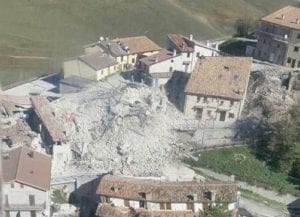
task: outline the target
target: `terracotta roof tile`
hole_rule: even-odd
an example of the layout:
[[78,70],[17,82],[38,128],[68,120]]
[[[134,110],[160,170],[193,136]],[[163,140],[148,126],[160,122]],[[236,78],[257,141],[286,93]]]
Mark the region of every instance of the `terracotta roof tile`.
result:
[[273,13],[262,18],[261,20],[264,21],[279,25],[294,29],[300,30],[300,8],[289,6],[287,6]]
[[[120,198],[139,201],[139,200],[143,200],[155,202],[175,202],[184,203],[189,202],[188,195],[196,194],[196,198],[194,198],[194,201],[200,201],[202,202],[207,201],[203,196],[205,191],[212,191],[216,192],[216,200],[227,202],[232,202],[236,201],[236,184],[232,183],[227,183],[219,182],[211,183],[209,182],[205,183],[193,181],[189,182],[171,182],[155,180],[146,179],[142,179],[129,177],[107,175],[102,177],[98,186],[97,194],[104,196]],[[143,197],[143,192],[145,194]]]
[[118,39],[112,40],[116,42],[120,41],[123,46],[127,46],[131,52],[128,53],[133,54],[143,53],[147,52],[158,51],[162,48],[159,46],[147,37],[145,36],[138,36],[136,37],[131,37]]
[[185,94],[192,94],[222,97],[236,99],[240,100],[243,99],[244,94],[247,89],[248,80],[249,80],[251,66],[252,62],[252,58],[244,57],[207,57],[198,60],[196,64],[185,89]]
[[194,51],[193,47],[188,44],[187,41],[184,36],[177,34],[168,34],[167,36],[170,41],[176,46],[176,48],[182,52],[192,52]]
[[26,147],[19,147],[2,153],[2,166],[3,178],[4,182],[10,182],[14,181],[46,191],[50,189],[51,169],[51,158],[48,156],[35,151]]
[[152,65],[156,63],[161,62],[166,60],[171,59],[174,57],[173,54],[174,53],[165,49],[163,49],[157,53],[147,57],[145,57],[139,60],[146,65]]

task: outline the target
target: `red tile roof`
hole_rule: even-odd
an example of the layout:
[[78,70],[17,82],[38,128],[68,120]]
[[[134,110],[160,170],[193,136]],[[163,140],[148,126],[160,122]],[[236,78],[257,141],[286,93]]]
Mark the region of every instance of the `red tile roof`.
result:
[[156,63],[165,61],[166,60],[170,59],[174,57],[173,54],[173,52],[171,52],[165,49],[163,49],[157,53],[147,57],[145,57],[139,60],[146,65],[152,65]]
[[161,47],[147,37],[145,36],[138,36],[136,37],[131,37],[118,39],[112,40],[116,42],[120,41],[119,42],[123,45],[121,46],[126,46],[128,47],[130,51],[129,54],[136,54],[150,52],[154,51],[158,51],[162,48]]
[[251,66],[252,62],[252,58],[246,57],[207,57],[198,60],[196,64],[188,82],[185,89],[185,93],[188,94],[203,95],[221,97],[240,100],[243,99],[244,94],[247,90],[247,86],[250,74]]
[[29,148],[22,146],[24,147],[19,147],[2,153],[2,170],[3,174],[2,174],[4,182],[11,182],[15,181],[26,185],[46,191],[46,190],[50,190],[51,168],[51,158],[48,156],[35,151]]
[[279,25],[294,29],[299,30],[300,30],[300,8],[289,6],[287,6],[273,13],[262,18],[261,20],[264,21]]
[[184,36],[177,34],[168,34],[168,36],[167,36],[169,40],[173,43],[178,50],[180,50],[180,52],[192,52],[194,51],[193,47],[192,47],[189,45],[188,44],[184,37]]

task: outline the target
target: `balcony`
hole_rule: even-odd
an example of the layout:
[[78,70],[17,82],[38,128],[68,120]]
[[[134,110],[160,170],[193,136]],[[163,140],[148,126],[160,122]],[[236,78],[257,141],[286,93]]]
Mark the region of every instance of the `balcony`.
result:
[[270,33],[262,30],[258,30],[258,32],[257,33],[262,35],[271,37],[273,40],[285,43],[289,43],[289,38],[287,37],[282,36],[282,35]]
[[4,204],[3,209],[4,207],[4,211],[39,211],[44,210],[46,206],[45,203],[41,204],[32,205],[26,204]]

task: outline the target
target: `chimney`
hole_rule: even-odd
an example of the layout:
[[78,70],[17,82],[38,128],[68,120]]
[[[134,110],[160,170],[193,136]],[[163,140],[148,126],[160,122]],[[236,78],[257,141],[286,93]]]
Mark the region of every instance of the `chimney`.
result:
[[176,56],[177,54],[177,50],[175,48],[173,51],[173,56]]
[[193,35],[191,33],[189,36],[189,40],[192,41],[193,41]]
[[285,19],[285,15],[283,14],[281,14],[281,19],[284,20]]

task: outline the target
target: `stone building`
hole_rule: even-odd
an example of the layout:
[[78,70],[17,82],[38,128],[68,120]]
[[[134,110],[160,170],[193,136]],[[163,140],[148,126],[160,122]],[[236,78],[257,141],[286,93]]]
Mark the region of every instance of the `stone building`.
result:
[[[189,181],[181,182],[129,177],[109,175],[101,177],[97,191],[97,193],[100,197],[100,207],[104,204],[110,204],[116,207],[130,207],[140,212],[140,211],[148,213],[161,213],[161,215],[153,215],[156,216],[168,216],[167,213],[173,213],[180,217],[179,213],[191,214],[185,216],[191,216],[213,206],[219,205],[223,207],[224,211],[234,214],[236,212],[237,192],[237,188],[236,184],[231,182],[227,183],[219,182],[214,183],[206,182]],[[103,216],[100,211],[99,216]]]
[[51,170],[51,158],[46,155],[37,152],[31,149],[24,147],[19,147],[2,153],[2,165],[3,183],[2,187],[3,217],[14,217],[18,216],[23,217],[37,217],[50,216],[50,196],[49,192],[50,188]]
[[293,7],[291,6],[287,6],[267,16],[263,17],[260,21],[258,31],[257,30],[258,40],[255,52],[254,57],[258,59],[271,62],[277,64],[293,68],[300,67],[300,8]]
[[250,71],[252,62],[252,58],[244,57],[205,57],[198,60],[185,88],[185,99],[184,112],[186,116],[200,120],[211,120],[223,122],[232,122],[236,120],[240,117],[243,107],[246,95],[250,75]]

